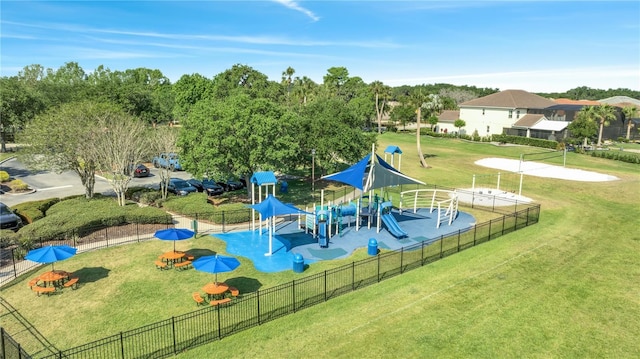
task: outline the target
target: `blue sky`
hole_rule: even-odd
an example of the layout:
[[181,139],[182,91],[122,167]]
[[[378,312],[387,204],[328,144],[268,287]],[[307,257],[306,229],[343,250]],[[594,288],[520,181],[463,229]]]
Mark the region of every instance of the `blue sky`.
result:
[[114,71],[142,67],[160,70],[175,83],[182,75],[198,73],[210,79],[236,64],[248,65],[278,82],[287,66],[295,69],[295,76],[306,76],[321,84],[328,68],[337,66],[346,67],[351,77],[358,76],[368,83],[379,80],[391,86],[439,83],[508,89],[521,89],[533,92],[561,92],[579,86],[607,89],[622,87],[640,91],[640,2],[552,1],[295,1],[288,0],[260,1],[23,1],[3,0],[1,4],[1,76],[14,76],[26,65],[37,64],[56,69],[68,62],[77,62],[89,74],[101,64]]

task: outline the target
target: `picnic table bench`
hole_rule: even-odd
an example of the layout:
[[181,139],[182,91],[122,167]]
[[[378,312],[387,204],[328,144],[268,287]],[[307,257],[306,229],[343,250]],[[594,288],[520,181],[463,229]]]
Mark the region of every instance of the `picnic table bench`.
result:
[[195,292],[191,295],[198,306],[206,303],[200,294],[201,293]]
[[183,269],[187,269],[192,263],[192,262],[187,260],[182,262],[176,263],[172,266],[174,266],[174,268],[182,270]]
[[160,270],[166,269],[168,268],[168,264],[165,262],[161,260],[156,260],[155,263],[157,269],[162,269]]
[[210,305],[213,306],[217,306],[221,304],[225,304],[231,302],[231,299],[229,298],[223,298],[225,299],[214,300],[210,301]]
[[33,289],[32,290],[36,292],[39,297],[43,293],[48,295],[53,293],[57,290],[56,289],[55,287],[49,287],[35,286],[31,288]]
[[229,287],[229,289],[228,289],[230,293],[233,297],[238,297],[239,295],[239,290],[237,288],[233,287]]
[[70,279],[63,284],[63,287],[67,288],[71,287],[73,289],[77,289],[77,284],[79,280],[79,278],[77,277],[71,277]]

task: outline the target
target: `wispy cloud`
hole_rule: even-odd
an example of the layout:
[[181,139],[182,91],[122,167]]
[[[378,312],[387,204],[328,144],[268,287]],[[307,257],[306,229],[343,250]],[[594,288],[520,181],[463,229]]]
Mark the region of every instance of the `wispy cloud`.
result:
[[299,5],[297,1],[287,0],[273,0],[273,1],[293,10],[298,11],[306,15],[310,18],[315,22],[320,20],[320,18],[311,11]]
[[405,46],[392,42],[375,39],[376,40],[357,41],[334,41],[302,39],[274,36],[258,35],[254,36],[242,35],[219,35],[185,34],[133,31],[110,29],[100,29],[88,27],[52,23],[32,24],[11,22],[10,24],[19,26],[49,30],[58,30],[80,34],[85,34],[94,33],[144,38],[148,38],[183,41],[212,41],[259,45],[272,45],[314,47],[351,47],[381,49],[397,49]]

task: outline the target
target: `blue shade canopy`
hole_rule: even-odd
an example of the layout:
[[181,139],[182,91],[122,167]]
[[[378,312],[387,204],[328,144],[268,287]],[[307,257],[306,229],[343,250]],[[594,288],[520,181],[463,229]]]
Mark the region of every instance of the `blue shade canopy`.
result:
[[361,160],[344,171],[322,177],[322,179],[335,181],[347,184],[364,192],[375,189],[406,184],[425,184],[420,181],[407,176],[403,174],[384,161],[380,156],[376,155],[372,158],[370,153]]
[[172,228],[161,230],[156,231],[154,235],[157,238],[163,240],[170,240],[174,241],[174,252],[175,250],[175,241],[187,239],[192,238],[195,234],[195,232],[188,229]]
[[390,145],[385,149],[384,153],[395,154],[402,154],[402,153],[401,149],[398,146]]
[[52,263],[70,258],[76,254],[77,248],[72,247],[67,245],[60,245],[58,246],[48,246],[36,249],[29,251],[25,257],[25,259],[39,263],[47,264],[48,263]]
[[266,199],[257,204],[251,205],[248,206],[259,212],[262,217],[266,219],[276,216],[280,215],[297,214],[310,214],[290,204],[285,204],[280,201],[275,197],[273,195],[269,194]]
[[264,171],[266,172],[255,172],[250,179],[250,182],[262,186],[260,185],[271,184],[275,184],[277,183],[277,179],[274,173],[275,172],[268,171]]
[[217,273],[227,272],[235,270],[241,264],[237,258],[225,256],[217,255],[212,256],[206,256],[196,259],[192,264],[194,269],[205,272],[210,273],[216,274],[215,282],[217,283]]

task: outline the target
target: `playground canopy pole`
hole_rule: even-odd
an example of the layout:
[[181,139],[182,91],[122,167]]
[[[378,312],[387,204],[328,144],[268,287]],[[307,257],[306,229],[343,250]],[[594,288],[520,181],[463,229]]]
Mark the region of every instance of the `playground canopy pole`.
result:
[[[252,181],[251,186],[251,193],[252,205],[255,205],[255,191],[254,184]],[[255,210],[252,210],[252,231],[255,231]]]

